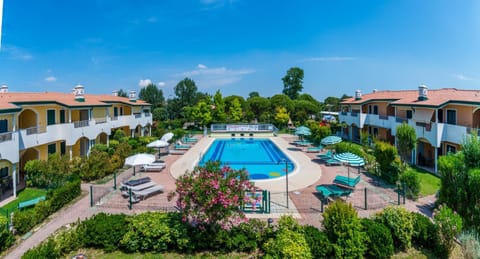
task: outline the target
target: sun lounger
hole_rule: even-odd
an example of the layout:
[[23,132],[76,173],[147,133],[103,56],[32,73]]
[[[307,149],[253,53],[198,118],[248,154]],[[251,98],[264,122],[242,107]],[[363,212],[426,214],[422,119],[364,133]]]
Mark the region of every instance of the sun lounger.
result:
[[181,140],[183,140],[183,142],[188,143],[195,143],[199,140],[198,139],[189,137],[185,137]]
[[332,198],[340,197],[343,196],[347,196],[351,194],[352,190],[350,189],[341,188],[341,187],[333,185],[318,185],[317,187],[316,185],[316,189],[322,196],[322,197],[326,199],[331,197]]
[[150,196],[163,192],[164,188],[164,186],[162,185],[154,185],[152,187],[138,191],[134,191],[132,190],[133,195],[132,200],[135,202],[139,202],[137,201],[143,200]]
[[340,165],[343,164],[339,161],[335,159],[332,158],[327,160],[326,159],[325,163],[330,166],[336,165]]
[[183,143],[181,140],[178,140],[176,143],[176,145],[185,146],[185,147],[189,147],[189,148],[193,146],[190,144]]
[[132,193],[146,189],[150,188],[156,185],[156,183],[151,181],[149,182],[134,186],[121,186],[120,191],[121,189],[122,196],[127,197],[129,196],[129,190],[132,190]]
[[153,162],[153,163],[145,165],[141,167],[141,171],[147,172],[150,171],[159,171],[163,170],[166,166],[167,165],[163,162]]
[[339,175],[337,175],[334,180],[333,183],[343,187],[351,188],[355,188],[355,187],[360,181],[360,176],[359,176],[355,178],[350,178],[345,176]]
[[149,182],[151,181],[150,177],[142,177],[144,178],[133,179],[135,180],[130,180],[126,182],[124,182],[120,185],[124,186],[122,185],[133,186],[138,185]]
[[178,150],[169,150],[169,154],[176,155],[181,155],[185,154],[186,151],[185,150],[181,150],[177,149]]
[[323,150],[323,146],[319,145],[321,146],[315,147],[307,147],[306,152],[309,153],[317,153],[322,151]]
[[317,155],[317,157],[324,160],[328,160],[332,158],[333,158],[333,154],[331,150],[327,151],[325,154],[321,154]]
[[185,145],[175,144],[174,148],[178,150],[186,150],[190,149],[190,146]]

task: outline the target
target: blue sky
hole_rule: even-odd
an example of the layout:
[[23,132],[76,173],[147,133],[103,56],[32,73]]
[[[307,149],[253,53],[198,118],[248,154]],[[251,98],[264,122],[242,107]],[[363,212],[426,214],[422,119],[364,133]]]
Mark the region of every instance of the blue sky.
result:
[[194,1],[116,0],[93,0],[73,1],[51,0],[4,0],[3,12],[2,45],[0,51],[0,82],[9,85],[10,91],[47,91],[70,92],[75,84],[84,84],[87,93],[110,93],[115,89],[138,90],[146,83],[153,82],[162,89],[167,97],[173,93],[173,87],[186,76],[195,80],[200,91],[212,93],[219,89],[224,96],[234,94],[245,96],[253,90],[266,97],[281,92],[283,88],[281,79],[290,67],[297,66],[305,70],[304,91],[321,100],[329,96],[353,95],[356,88],[365,93],[375,90],[416,89],[422,82],[432,89],[446,87],[469,89],[480,89],[480,1],[470,0],[449,1],[445,0],[359,1],[298,1],[198,0]]

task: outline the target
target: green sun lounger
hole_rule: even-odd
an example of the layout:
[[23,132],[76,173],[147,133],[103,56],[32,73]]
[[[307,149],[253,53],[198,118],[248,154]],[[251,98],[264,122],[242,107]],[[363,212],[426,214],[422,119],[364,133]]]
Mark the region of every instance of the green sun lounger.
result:
[[319,145],[321,146],[315,147],[308,147],[306,150],[306,152],[310,153],[314,153],[321,152],[323,150],[323,146]]
[[180,150],[186,150],[190,149],[190,146],[184,145],[175,144],[174,148]]
[[331,158],[332,159],[328,159],[326,162],[326,164],[330,166],[335,165],[339,165],[343,164],[339,161],[335,159]]
[[334,180],[333,182],[338,185],[343,186],[350,188],[355,188],[355,187],[360,181],[360,176],[359,176],[355,178],[350,178],[345,176],[339,175],[337,175]]
[[331,152],[330,150],[328,151],[324,154],[321,154],[317,155],[317,157],[324,160],[328,160],[332,158],[333,156],[332,150]]
[[317,187],[316,185],[316,190],[321,194],[324,199],[331,197],[334,198],[336,197],[347,196],[351,194],[352,190],[350,189],[341,188],[341,187],[334,185],[318,185]]

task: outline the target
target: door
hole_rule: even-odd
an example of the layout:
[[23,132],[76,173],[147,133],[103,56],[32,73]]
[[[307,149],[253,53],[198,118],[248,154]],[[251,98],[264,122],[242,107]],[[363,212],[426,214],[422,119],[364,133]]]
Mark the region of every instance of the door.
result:
[[65,114],[65,110],[60,110],[59,114],[60,118],[60,123],[65,123],[66,121]]
[[8,132],[8,120],[6,119],[2,120],[0,120],[0,133],[3,133]]
[[47,110],[47,125],[54,125],[55,123],[55,110]]
[[447,124],[451,124],[456,125],[456,110],[447,110]]
[[114,117],[118,117],[118,108],[116,107],[114,107]]
[[80,121],[88,121],[89,119],[89,111],[87,110],[81,110],[80,113]]

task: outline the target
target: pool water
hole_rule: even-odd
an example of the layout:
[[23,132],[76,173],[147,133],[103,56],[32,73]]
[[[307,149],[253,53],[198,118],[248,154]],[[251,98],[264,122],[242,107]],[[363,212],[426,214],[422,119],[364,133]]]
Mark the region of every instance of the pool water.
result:
[[245,168],[249,174],[250,180],[272,179],[285,176],[285,169],[286,165],[285,160],[287,161],[288,172],[290,173],[294,170],[294,165],[288,157],[269,139],[238,139],[216,139],[202,157],[199,163],[201,166],[210,161],[220,161],[222,165],[227,165],[234,169],[241,169]]

